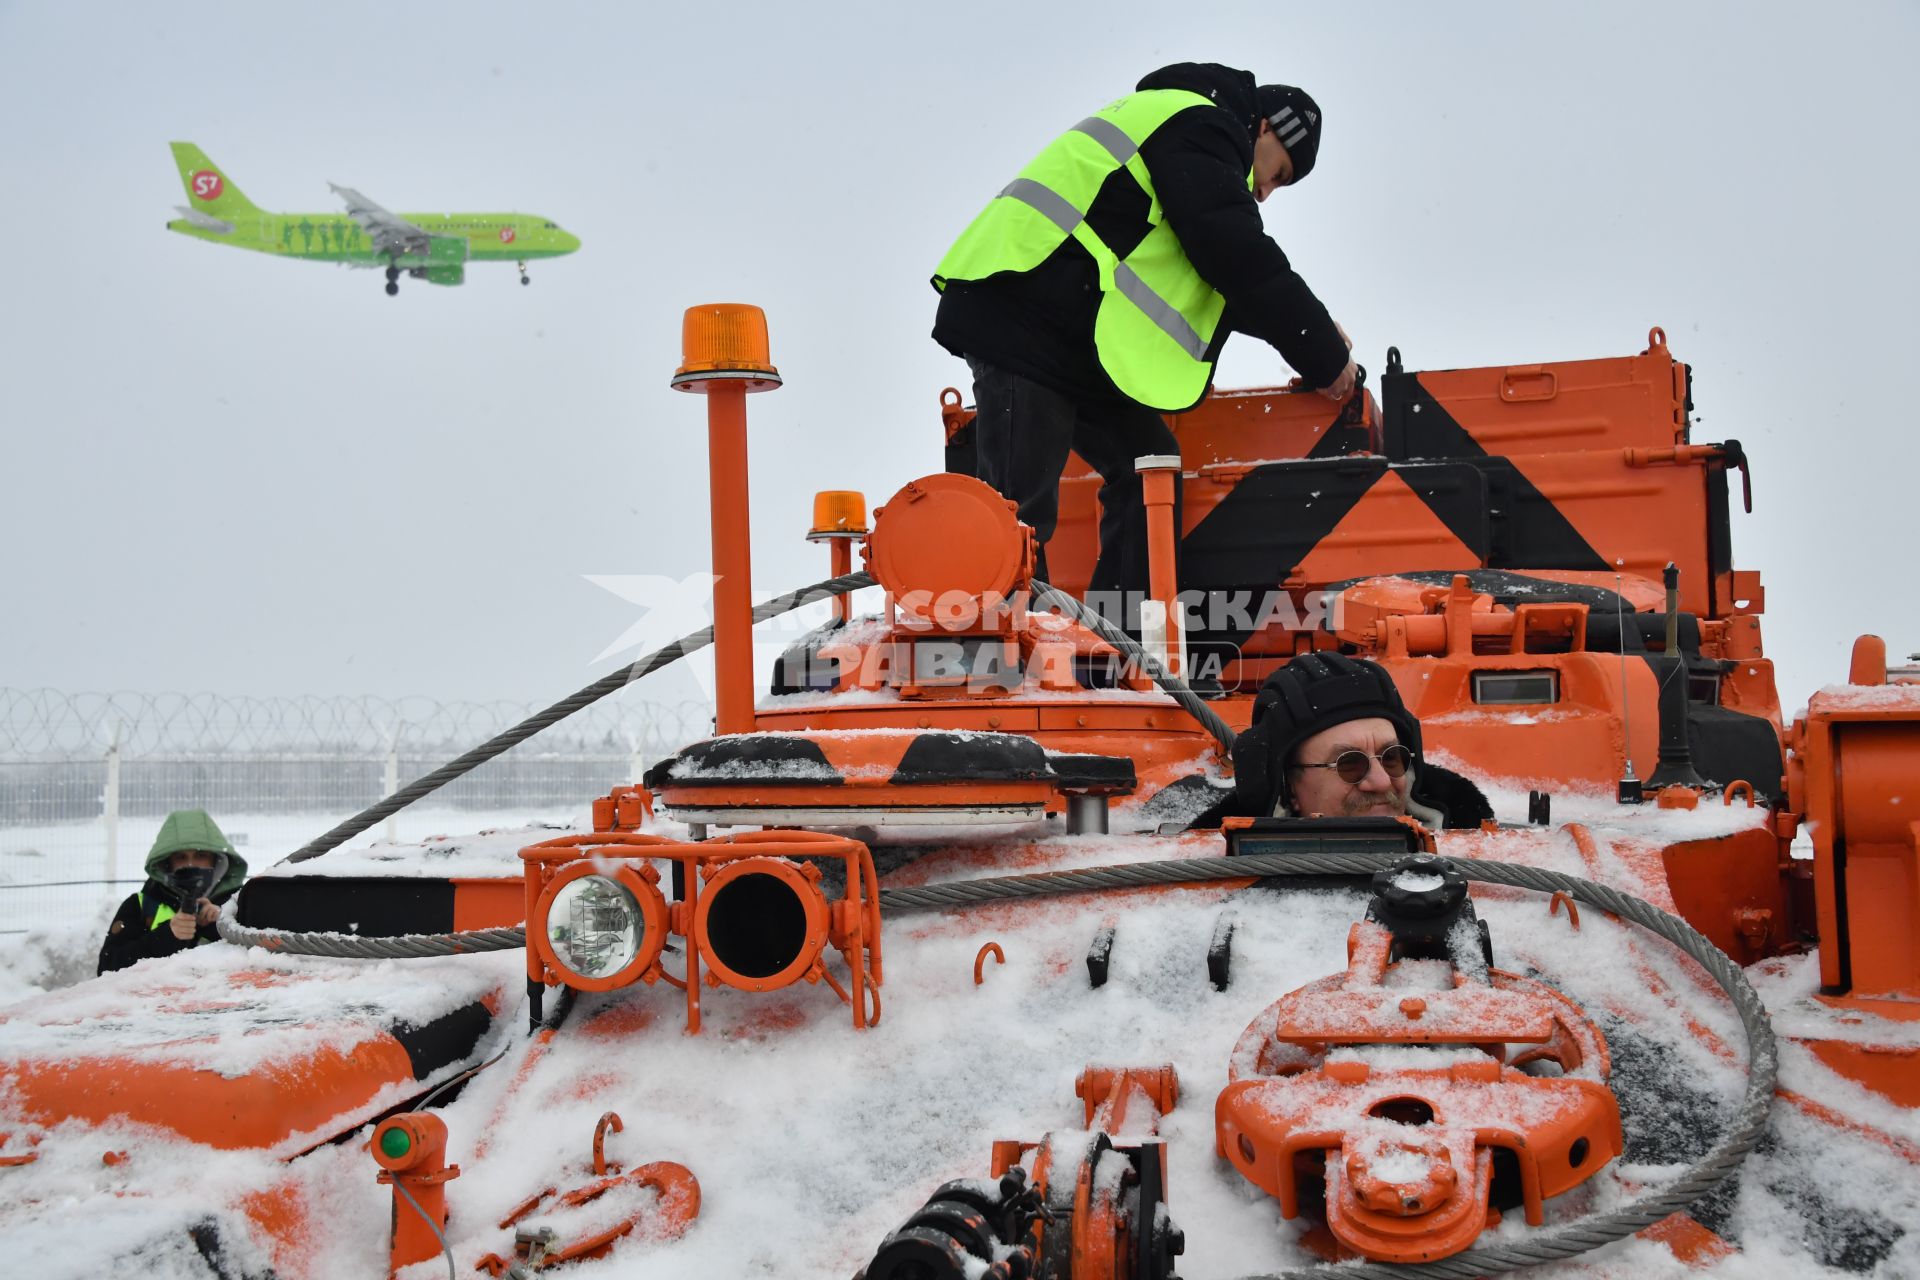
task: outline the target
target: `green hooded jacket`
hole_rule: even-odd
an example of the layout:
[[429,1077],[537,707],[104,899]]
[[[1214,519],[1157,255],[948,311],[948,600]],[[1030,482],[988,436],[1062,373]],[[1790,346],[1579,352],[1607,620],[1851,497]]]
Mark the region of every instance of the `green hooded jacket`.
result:
[[175,853],[187,850],[196,850],[225,856],[224,868],[208,896],[216,901],[222,900],[241,885],[246,876],[247,864],[207,812],[200,809],[173,811],[164,821],[146,858],[145,869],[148,876],[157,881],[165,881],[167,860]]
[[175,906],[162,890],[169,883],[168,858],[177,853],[193,849],[215,855],[215,883],[206,896],[216,904],[224,902],[245,882],[247,863],[204,809],[175,811],[165,819],[144,863],[149,882],[123,902],[109,926],[97,966],[98,974],[124,968],[142,959],[168,955],[199,944],[219,940],[215,926],[200,925],[191,939],[177,939],[166,926],[175,915]]

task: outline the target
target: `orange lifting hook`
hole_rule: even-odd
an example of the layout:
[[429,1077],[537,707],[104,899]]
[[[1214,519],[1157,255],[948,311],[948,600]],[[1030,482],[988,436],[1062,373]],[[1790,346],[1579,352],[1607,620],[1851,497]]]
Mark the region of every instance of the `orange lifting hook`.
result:
[[604,1143],[605,1135],[609,1127],[616,1133],[622,1132],[624,1126],[618,1114],[609,1110],[601,1116],[595,1127],[593,1142],[593,1166],[596,1176],[606,1176],[610,1168],[615,1172],[619,1171],[619,1164],[609,1165],[604,1156]]
[[1742,779],[1729,783],[1723,791],[1723,806],[1731,806],[1737,794],[1744,795],[1748,809],[1756,806],[1754,789],[1751,783]]
[[998,943],[990,941],[982,946],[975,958],[973,969],[973,979],[976,986],[984,985],[984,964],[989,955],[999,964],[1005,964],[1004,951]]
[[1580,927],[1578,908],[1573,898],[1565,890],[1557,890],[1550,896],[1549,909],[1550,916],[1558,915],[1561,905],[1565,905],[1572,930],[1578,931]]

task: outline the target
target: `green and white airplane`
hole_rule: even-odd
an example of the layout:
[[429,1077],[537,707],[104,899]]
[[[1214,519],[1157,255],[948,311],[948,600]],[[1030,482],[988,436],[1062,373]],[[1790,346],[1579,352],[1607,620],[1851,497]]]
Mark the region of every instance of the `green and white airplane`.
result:
[[270,213],[255,206],[195,144],[175,141],[171,146],[190,204],[176,207],[183,216],[167,223],[168,229],[198,239],[286,257],[366,268],[385,267],[387,294],[397,295],[401,272],[439,286],[461,285],[468,262],[511,261],[519,265],[521,284],[529,284],[528,261],[573,253],[581,240],[540,216],[515,213],[394,214],[349,188],[328,184],[345,201],[345,214]]

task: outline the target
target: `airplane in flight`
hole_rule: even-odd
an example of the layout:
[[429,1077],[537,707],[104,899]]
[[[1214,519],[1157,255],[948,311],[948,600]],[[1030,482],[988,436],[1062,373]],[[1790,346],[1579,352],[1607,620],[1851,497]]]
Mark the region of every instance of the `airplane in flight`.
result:
[[527,262],[569,254],[580,248],[580,239],[541,216],[516,213],[464,213],[394,214],[352,189],[328,183],[345,204],[345,213],[272,213],[256,207],[194,143],[176,141],[170,145],[190,204],[177,207],[182,216],[167,223],[168,229],[198,239],[285,257],[385,270],[387,295],[397,295],[401,273],[434,285],[462,285],[467,264],[496,261],[517,263],[522,285],[530,284]]

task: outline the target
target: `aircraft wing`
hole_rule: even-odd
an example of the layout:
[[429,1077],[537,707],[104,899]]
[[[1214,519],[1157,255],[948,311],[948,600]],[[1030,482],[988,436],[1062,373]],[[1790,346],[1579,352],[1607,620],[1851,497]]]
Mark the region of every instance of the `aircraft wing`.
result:
[[330,188],[344,200],[347,212],[368,234],[377,252],[392,254],[406,253],[421,254],[428,252],[431,237],[428,232],[396,215],[352,189],[329,183]]

